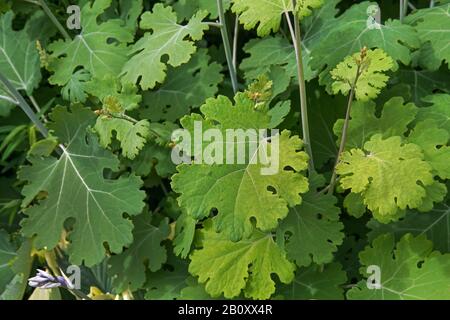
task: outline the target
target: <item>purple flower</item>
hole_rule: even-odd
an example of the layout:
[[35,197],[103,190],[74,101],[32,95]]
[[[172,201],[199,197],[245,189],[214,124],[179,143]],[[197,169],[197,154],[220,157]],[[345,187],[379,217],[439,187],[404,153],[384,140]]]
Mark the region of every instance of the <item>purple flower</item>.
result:
[[37,269],[37,273],[35,277],[28,279],[28,285],[32,287],[45,289],[49,289],[57,287],[62,287],[68,289],[72,289],[75,287],[70,280],[62,272],[63,276],[54,276],[47,272],[39,269]]

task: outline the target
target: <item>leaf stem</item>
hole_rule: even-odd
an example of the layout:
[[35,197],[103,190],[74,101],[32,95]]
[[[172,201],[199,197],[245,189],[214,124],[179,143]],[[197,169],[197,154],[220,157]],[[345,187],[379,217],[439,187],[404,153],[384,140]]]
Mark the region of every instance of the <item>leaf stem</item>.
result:
[[0,82],[2,82],[11,94],[21,108],[29,118],[44,137],[47,138],[48,136],[48,130],[40,120],[39,118],[26,101],[23,97],[17,90],[4,75],[0,71]]
[[232,60],[234,68],[234,70],[237,70],[237,52],[239,33],[239,17],[237,14],[236,16],[234,28],[233,41],[233,49]]
[[399,17],[401,22],[403,23],[405,17],[407,13],[408,7],[408,0],[400,0],[400,17]]
[[232,86],[235,94],[238,90],[238,84],[237,79],[236,70],[233,64],[232,53],[229,40],[224,11],[223,4],[222,0],[217,0],[217,4],[219,16],[219,20],[222,39],[224,46],[226,58],[230,75]]
[[[314,171],[314,164],[310,137],[308,115],[307,103],[306,86],[303,67],[302,53],[300,24],[297,16],[294,11],[294,28],[289,16],[289,12],[285,11],[286,20],[290,31],[296,55],[297,73],[299,85],[301,115],[301,119],[303,138],[305,144],[305,148],[309,156],[309,171],[310,173]],[[296,7],[296,0],[292,0],[293,9]]]
[[61,24],[53,13],[48,6],[45,1],[46,0],[38,0],[39,5],[40,5],[49,18],[57,28],[64,37],[66,40],[71,41],[72,39],[68,32],[66,30]]
[[221,23],[217,22],[204,22],[208,25],[214,27],[220,28],[222,27]]
[[333,193],[336,181],[337,174],[336,171],[337,166],[340,162],[340,158],[345,149],[350,118],[351,113],[351,109],[355,93],[356,85],[360,75],[361,69],[361,65],[358,65],[354,82],[351,84],[351,88],[349,97],[347,107],[346,115],[343,128],[339,150],[337,154],[335,163],[332,175],[329,186],[327,188],[327,193]]

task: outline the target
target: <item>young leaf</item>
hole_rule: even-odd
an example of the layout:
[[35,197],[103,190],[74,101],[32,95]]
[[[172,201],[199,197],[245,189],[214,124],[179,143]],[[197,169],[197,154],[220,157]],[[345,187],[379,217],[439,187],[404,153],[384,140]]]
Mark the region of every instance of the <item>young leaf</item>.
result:
[[385,222],[398,219],[399,211],[408,208],[416,208],[421,206],[427,194],[426,187],[434,183],[431,166],[423,160],[424,156],[419,146],[412,144],[404,144],[400,137],[393,136],[384,140],[381,135],[375,135],[364,145],[364,149],[353,149],[344,153],[341,157],[341,161],[337,167],[337,173],[341,175],[340,184],[343,189],[350,189],[354,193],[360,193],[366,205],[378,220]]
[[363,276],[367,275],[366,270],[368,266],[376,266],[380,267],[381,277],[380,288],[368,289],[366,279],[361,281],[346,294],[349,299],[380,300],[433,300],[450,299],[450,284],[448,280],[450,265],[450,254],[441,254],[437,251],[432,251],[433,245],[431,241],[427,240],[425,235],[414,237],[410,234],[405,235],[396,245],[392,234],[385,234],[375,239],[360,255],[362,266],[360,271]]
[[177,18],[171,7],[165,7],[159,3],[153,7],[153,12],[145,12],[141,17],[140,28],[146,30],[150,30],[144,36],[133,45],[130,52],[131,56],[124,66],[122,73],[124,83],[139,83],[143,90],[154,88],[157,83],[163,83],[166,77],[166,73],[167,65],[162,60],[163,56],[168,56],[167,64],[176,67],[177,67],[189,61],[196,48],[193,41],[200,40],[204,32],[210,27],[205,23],[201,23],[207,14],[205,11],[200,11],[193,16],[187,25],[181,25],[177,24]]
[[[111,252],[118,253],[132,241],[132,223],[123,217],[124,212],[134,216],[142,211],[145,193],[139,190],[143,182],[134,175],[124,176],[117,179],[105,179],[104,174],[105,168],[116,172],[119,168],[119,161],[111,152],[101,148],[93,134],[86,130],[95,123],[95,114],[87,109],[75,105],[70,113],[65,107],[56,107],[51,114],[52,123],[50,127],[65,146],[59,159],[53,157],[45,158],[30,157],[31,165],[23,167],[19,173],[19,179],[29,182],[21,191],[25,197],[23,203],[24,211],[27,216],[22,223],[22,233],[30,237],[36,234],[35,243],[37,248],[54,248],[60,239],[64,224],[70,218],[74,219],[73,231],[69,233],[70,246],[69,251],[70,261],[75,264],[80,264],[84,261],[86,265],[91,266],[101,261],[105,255],[104,243],[107,243]],[[36,203],[31,203],[40,194],[46,197]]]
[[384,73],[393,68],[393,60],[380,49],[376,49],[374,50],[368,50],[362,62],[360,53],[356,53],[352,56],[345,58],[343,62],[339,63],[335,69],[331,71],[331,76],[334,81],[332,85],[332,90],[335,95],[340,92],[346,96],[351,89],[355,84],[355,95],[357,100],[366,101],[376,98],[380,92],[386,85],[388,78]]
[[120,106],[120,112],[129,111],[138,108],[142,98],[140,94],[138,94],[138,89],[135,85],[129,84],[121,84],[119,80],[111,76],[107,76],[102,79],[95,78],[85,84],[83,89],[92,96],[97,97],[104,105],[106,99],[114,98]]
[[285,12],[294,12],[300,19],[310,15],[313,9],[320,7],[324,1],[320,0],[303,0],[297,2],[296,8],[293,8],[292,1],[290,0],[267,0],[263,1],[255,0],[232,0],[233,4],[232,11],[239,15],[239,20],[244,26],[246,30],[252,29],[258,25],[257,32],[258,36],[263,37],[269,35],[271,31],[276,32],[279,30],[282,16]]
[[191,256],[191,263],[189,267],[189,273],[199,277],[199,283],[206,283],[205,289],[211,296],[216,297],[223,293],[226,298],[232,298],[240,295],[243,289],[245,297],[257,299],[268,299],[275,292],[275,284],[271,277],[272,274],[277,274],[282,283],[289,283],[293,280],[295,267],[292,263],[288,261],[285,254],[274,241],[271,235],[256,230],[248,239],[244,239],[238,242],[232,242],[222,234],[215,233],[210,223],[205,223],[205,228],[201,231],[202,243],[202,248],[195,251]]
[[119,140],[122,151],[122,155],[130,159],[134,159],[139,153],[139,152],[144,146],[150,135],[150,123],[146,120],[142,120],[136,123],[132,123],[130,120],[115,118],[108,115],[100,115],[97,120],[94,129],[98,133],[100,140],[100,145],[105,148],[111,144],[113,133],[115,131],[117,140]]

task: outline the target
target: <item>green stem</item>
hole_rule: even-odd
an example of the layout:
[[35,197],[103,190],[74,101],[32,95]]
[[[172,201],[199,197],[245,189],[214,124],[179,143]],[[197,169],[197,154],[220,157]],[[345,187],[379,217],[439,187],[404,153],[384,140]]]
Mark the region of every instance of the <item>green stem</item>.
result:
[[[306,88],[306,84],[304,74],[303,62],[302,57],[301,35],[300,24],[297,16],[294,12],[294,27],[293,27],[289,16],[289,12],[285,11],[286,20],[288,24],[292,39],[296,55],[297,73],[299,85],[300,98],[301,118],[302,129],[303,137],[305,148],[309,156],[309,171],[310,173],[314,171],[314,164],[311,143],[309,127],[308,114],[307,101]],[[293,8],[297,7],[296,6],[296,0],[292,0]]]
[[407,13],[408,5],[408,0],[400,0],[400,21],[403,23],[405,17]]
[[220,28],[222,27],[221,23],[217,22],[204,22],[208,25],[214,27]]
[[336,181],[337,174],[336,171],[337,166],[340,162],[340,158],[345,149],[350,118],[352,104],[354,97],[356,85],[360,75],[361,67],[362,66],[358,65],[357,74],[354,81],[351,85],[351,89],[348,101],[346,115],[343,128],[339,150],[337,154],[335,163],[330,183],[327,189],[327,193],[333,193]]
[[48,131],[44,125],[40,120],[35,113],[22,96],[10,82],[1,72],[0,75],[0,82],[2,82],[17,102],[20,107],[34,124],[44,137],[48,138]]
[[232,59],[234,70],[237,70],[237,52],[239,33],[239,17],[237,14],[236,16],[234,28],[233,41],[233,50]]
[[232,85],[235,94],[238,90],[238,84],[237,80],[236,69],[234,68],[231,48],[229,39],[228,34],[228,30],[226,24],[225,16],[224,11],[223,4],[222,0],[217,0],[217,4],[219,16],[219,22],[221,26],[220,29],[225,51],[226,58],[229,71]]
[[66,30],[61,24],[56,17],[52,12],[46,3],[45,0],[39,0],[39,4],[42,8],[49,18],[58,29],[64,37],[66,40],[71,41],[72,39],[68,32]]

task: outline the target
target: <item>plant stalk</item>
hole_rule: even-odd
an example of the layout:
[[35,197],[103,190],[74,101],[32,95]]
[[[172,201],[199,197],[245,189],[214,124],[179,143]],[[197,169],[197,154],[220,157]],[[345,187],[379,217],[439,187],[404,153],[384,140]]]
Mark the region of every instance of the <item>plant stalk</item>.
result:
[[57,28],[64,37],[66,40],[71,41],[72,39],[68,32],[66,30],[61,24],[56,17],[52,12],[46,3],[45,0],[37,0],[39,1],[39,5],[41,6],[43,10],[52,22]]
[[238,89],[238,84],[237,79],[236,70],[233,64],[233,59],[232,54],[231,47],[228,35],[228,31],[226,23],[223,5],[223,0],[217,0],[217,5],[218,9],[221,34],[224,46],[227,63],[230,75],[232,86],[234,93],[237,93]]
[[0,82],[2,82],[18,103],[20,107],[34,124],[41,134],[46,138],[48,137],[48,131],[47,129],[23,97],[10,82],[1,72],[0,74]]
[[239,17],[237,14],[235,21],[233,39],[233,50],[232,59],[234,70],[237,70],[237,52],[239,33]]
[[[297,73],[299,85],[300,99],[301,119],[303,138],[305,144],[305,148],[309,156],[309,171],[310,173],[314,171],[314,164],[311,143],[309,127],[308,114],[307,104],[306,85],[304,74],[303,62],[302,57],[301,35],[300,24],[297,16],[294,12],[294,28],[292,25],[289,14],[286,10],[285,12],[286,20],[288,24],[292,39],[296,55]],[[296,0],[292,0],[293,9],[296,7]]]
[[405,17],[407,13],[408,7],[408,0],[400,0],[400,17],[399,17],[401,22],[403,23]]
[[362,66],[358,65],[357,74],[353,83],[351,86],[351,89],[348,101],[346,115],[342,132],[340,146],[337,154],[335,163],[330,183],[327,189],[327,193],[333,193],[336,181],[337,174],[336,171],[337,166],[340,162],[340,158],[345,149],[350,118],[351,113],[351,109],[355,93],[356,85],[360,75],[361,67]]

